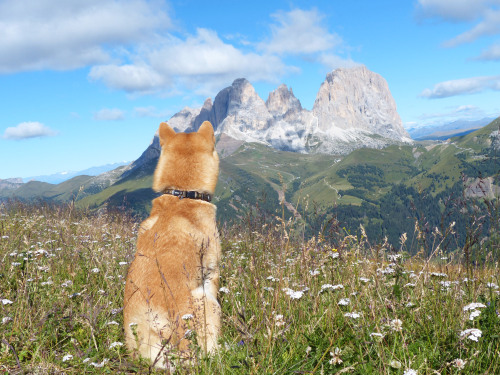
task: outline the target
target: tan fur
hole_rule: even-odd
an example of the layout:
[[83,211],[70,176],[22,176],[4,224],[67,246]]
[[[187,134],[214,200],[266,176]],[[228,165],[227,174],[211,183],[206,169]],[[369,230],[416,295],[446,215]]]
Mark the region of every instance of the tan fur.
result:
[[[130,351],[150,359],[156,366],[165,367],[170,365],[167,356],[172,349],[176,354],[186,358],[190,355],[189,348],[190,340],[185,337],[188,328],[196,332],[197,341],[206,353],[216,349],[220,323],[220,308],[217,298],[219,275],[220,243],[215,221],[216,207],[212,204],[201,200],[183,199],[165,194],[153,200],[153,206],[149,218],[142,223],[139,232],[135,258],[130,267],[126,282],[124,305],[124,325],[127,345]],[[176,133],[165,122],[160,125],[159,133],[162,150],[154,176],[153,188],[160,192],[166,189],[191,190],[213,194],[217,183],[219,161],[215,148],[214,130],[209,122],[204,122],[197,133]],[[181,318],[187,314],[192,314],[194,319],[185,321]]]

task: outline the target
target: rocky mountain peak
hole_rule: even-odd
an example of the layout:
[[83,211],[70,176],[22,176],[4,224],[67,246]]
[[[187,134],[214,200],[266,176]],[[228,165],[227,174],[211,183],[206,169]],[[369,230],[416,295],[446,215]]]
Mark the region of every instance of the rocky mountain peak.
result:
[[266,106],[270,112],[274,116],[283,116],[291,110],[295,112],[303,110],[300,101],[295,97],[291,88],[289,89],[284,83],[275,90],[270,93],[266,102]]
[[[261,99],[249,81],[244,78],[235,79],[232,84],[219,92],[213,101],[209,97],[200,109],[194,110],[187,108],[172,117],[169,123],[179,131],[196,131],[204,120],[212,122],[217,135],[225,134],[236,140],[265,143],[278,149],[301,152],[339,153],[344,154],[360,147],[372,147],[379,148],[395,142],[412,142],[403,127],[394,102],[386,81],[379,75],[370,71],[363,66],[353,68],[335,70],[327,75],[319,90],[312,112],[302,108],[300,102],[286,85],[281,85],[270,93],[266,102]],[[149,157],[158,152],[156,144],[153,140]]]
[[391,94],[386,81],[380,75],[370,71],[364,66],[359,66],[354,68],[340,68],[326,75],[326,79],[321,85],[313,107],[313,114],[317,117],[322,131],[330,133],[336,128],[347,130],[355,129],[375,133],[387,138],[394,139],[410,138],[403,126],[397,110],[395,102]]

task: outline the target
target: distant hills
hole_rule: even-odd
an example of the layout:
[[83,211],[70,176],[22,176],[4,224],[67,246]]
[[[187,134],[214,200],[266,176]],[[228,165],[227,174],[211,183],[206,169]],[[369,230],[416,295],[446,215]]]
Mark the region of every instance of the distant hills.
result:
[[465,135],[486,125],[492,122],[496,118],[484,118],[477,120],[458,120],[453,122],[440,125],[436,125],[412,128],[408,129],[408,132],[413,140],[445,140],[457,136]]
[[95,167],[92,167],[84,170],[76,171],[66,171],[48,175],[31,176],[31,177],[22,178],[22,182],[36,181],[49,183],[52,184],[57,184],[70,179],[76,176],[86,175],[89,176],[95,176],[109,171],[125,165],[127,165],[131,162],[120,162],[118,163],[113,163]]

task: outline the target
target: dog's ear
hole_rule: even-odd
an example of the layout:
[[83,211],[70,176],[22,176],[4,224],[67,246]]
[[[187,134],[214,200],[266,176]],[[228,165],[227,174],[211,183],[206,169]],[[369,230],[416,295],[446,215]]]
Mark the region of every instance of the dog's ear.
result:
[[210,122],[208,121],[204,121],[200,127],[197,133],[203,135],[206,139],[210,141],[214,144],[215,144],[215,141],[214,130]]
[[174,130],[165,122],[160,123],[159,133],[160,145],[163,147],[168,141],[171,138],[176,134]]

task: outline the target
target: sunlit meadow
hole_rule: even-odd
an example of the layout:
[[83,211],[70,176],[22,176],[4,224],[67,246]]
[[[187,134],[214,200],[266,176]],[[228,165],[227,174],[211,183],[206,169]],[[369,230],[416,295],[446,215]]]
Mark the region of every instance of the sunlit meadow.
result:
[[[493,374],[500,373],[499,262],[491,258],[486,266],[465,263],[464,255],[456,251],[453,257],[434,250],[432,260],[408,255],[406,240],[402,234],[399,250],[390,252],[386,243],[372,244],[363,234],[356,237],[340,231],[334,242],[319,234],[312,238],[303,238],[295,233],[294,221],[277,218],[265,222],[256,216],[245,219],[238,227],[227,228],[221,226],[222,257],[220,298],[223,314],[219,353],[207,359],[198,350],[191,361],[179,364],[175,371],[180,374]],[[74,210],[72,206],[29,205],[13,202],[0,206],[0,373],[74,374],[87,373],[163,373],[150,367],[148,362],[134,359],[126,353],[122,325],[122,304],[125,276],[134,254],[138,223],[125,213],[104,211],[93,213]]]

